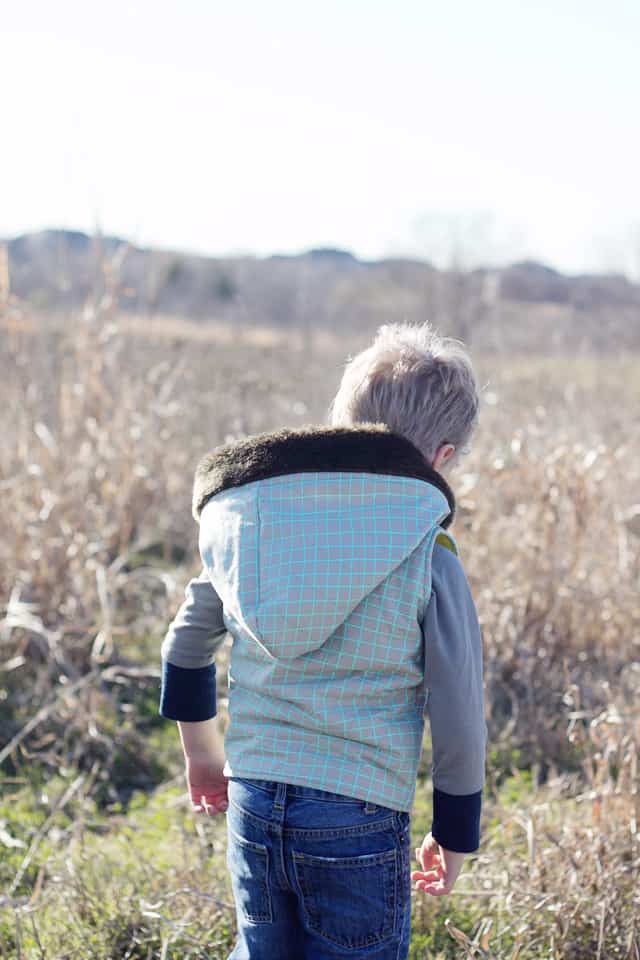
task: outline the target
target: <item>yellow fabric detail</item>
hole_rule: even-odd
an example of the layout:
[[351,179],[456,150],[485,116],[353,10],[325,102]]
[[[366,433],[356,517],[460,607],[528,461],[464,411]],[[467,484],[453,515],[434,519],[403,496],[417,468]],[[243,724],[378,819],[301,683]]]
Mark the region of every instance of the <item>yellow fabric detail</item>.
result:
[[453,540],[445,533],[442,532],[437,535],[436,539],[436,543],[444,546],[456,555],[458,552],[455,545]]

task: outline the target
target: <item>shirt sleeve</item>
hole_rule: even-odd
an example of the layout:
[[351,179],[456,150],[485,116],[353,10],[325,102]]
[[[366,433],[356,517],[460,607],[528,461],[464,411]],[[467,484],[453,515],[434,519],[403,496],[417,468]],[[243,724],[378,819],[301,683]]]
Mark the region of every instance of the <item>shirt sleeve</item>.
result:
[[484,702],[482,638],[476,610],[468,582],[458,556],[445,546],[436,543],[432,556],[432,589],[422,623],[425,653],[426,712],[430,722],[432,749],[433,810],[432,836],[445,849],[461,852],[473,852],[479,848],[481,799],[485,778],[487,731]]
[[222,602],[203,567],[198,577],[192,578],[185,588],[185,599],[168,628],[161,647],[161,662],[162,666],[159,714],[165,718],[182,721],[203,721],[216,716],[216,678],[215,655],[224,640],[227,629],[224,620]]

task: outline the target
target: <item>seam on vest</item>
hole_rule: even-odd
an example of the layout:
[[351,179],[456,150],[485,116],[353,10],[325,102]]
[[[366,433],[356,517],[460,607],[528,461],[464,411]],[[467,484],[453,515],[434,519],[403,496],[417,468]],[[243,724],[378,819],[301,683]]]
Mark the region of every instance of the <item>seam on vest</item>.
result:
[[429,695],[429,691],[426,687],[426,670],[427,666],[426,655],[426,645],[427,639],[424,633],[424,622],[426,618],[427,608],[429,602],[431,598],[433,577],[432,574],[432,563],[433,553],[438,536],[442,528],[436,525],[429,534],[430,542],[428,543],[425,561],[425,578],[423,584],[423,595],[425,598],[420,623],[422,638],[422,660],[423,674],[421,683],[422,699],[421,704],[423,717],[425,715],[427,702]]
[[260,595],[260,559],[261,529],[260,512],[259,505],[261,490],[259,482],[256,486],[255,507],[255,524],[254,533],[256,540],[255,545],[256,567],[256,595],[255,612],[256,634],[261,637],[261,633],[259,625]]
[[457,544],[453,535],[445,531],[441,525],[438,524],[429,532],[430,542],[428,546],[425,564],[425,578],[423,582],[423,594],[424,600],[422,612],[421,622],[424,620],[432,589],[432,565],[434,548],[436,543],[439,543],[447,548],[457,555],[459,555]]
[[437,525],[430,533],[430,542],[427,548],[425,579],[423,586],[423,594],[425,598],[420,624],[423,636],[422,646],[423,650],[423,671],[422,688],[424,696],[423,705],[423,716],[426,708],[430,691],[425,687],[426,669],[426,645],[427,639],[424,634],[424,621],[426,617],[427,607],[431,598],[433,578],[432,571],[433,555],[436,543],[438,543],[448,549],[456,555],[459,555],[457,544],[452,534]]

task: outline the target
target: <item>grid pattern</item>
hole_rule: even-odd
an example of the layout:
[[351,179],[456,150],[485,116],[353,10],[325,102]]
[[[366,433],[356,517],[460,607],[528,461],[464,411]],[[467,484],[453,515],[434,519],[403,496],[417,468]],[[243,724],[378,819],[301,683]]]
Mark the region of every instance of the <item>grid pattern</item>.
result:
[[226,775],[293,782],[364,799],[400,810],[412,810],[424,727],[423,646],[421,624],[431,585],[430,564],[433,544],[449,508],[443,493],[424,481],[402,476],[319,471],[268,478],[222,492],[207,502],[200,521],[200,550],[205,570],[223,606],[225,626],[233,635],[229,676],[229,726],[225,737]]

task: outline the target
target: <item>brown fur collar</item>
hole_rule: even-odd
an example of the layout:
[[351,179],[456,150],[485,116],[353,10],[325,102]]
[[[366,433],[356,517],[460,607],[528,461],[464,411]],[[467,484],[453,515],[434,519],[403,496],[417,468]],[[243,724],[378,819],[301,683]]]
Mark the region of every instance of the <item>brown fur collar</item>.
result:
[[454,495],[446,480],[431,466],[411,441],[392,431],[384,423],[361,423],[353,426],[309,425],[291,429],[284,428],[239,439],[217,447],[201,459],[196,470],[193,489],[192,510],[194,518],[199,523],[202,509],[208,500],[223,490],[266,478],[293,473],[329,471],[362,472],[405,476],[421,479],[437,487],[447,498],[451,512],[441,525],[448,528],[456,511]]

